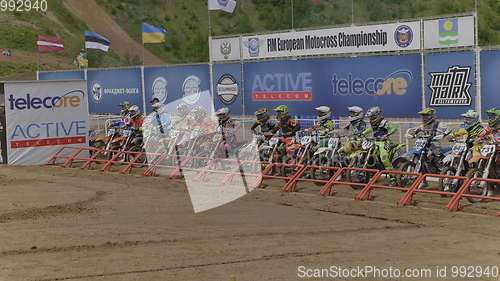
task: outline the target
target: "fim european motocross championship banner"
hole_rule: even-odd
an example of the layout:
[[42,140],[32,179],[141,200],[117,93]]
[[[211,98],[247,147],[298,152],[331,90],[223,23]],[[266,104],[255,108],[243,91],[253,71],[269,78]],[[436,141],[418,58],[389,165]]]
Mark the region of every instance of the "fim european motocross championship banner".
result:
[[420,21],[407,22],[373,25],[349,27],[313,30],[246,36],[242,37],[242,49],[243,59],[255,59],[281,57],[319,55],[368,52],[416,50],[420,49]]
[[499,95],[500,87],[500,50],[490,50],[486,51],[481,51],[480,55],[481,63],[481,95],[482,119],[487,119],[486,111],[491,108],[500,108],[500,93]]
[[417,117],[422,104],[421,97],[420,56],[416,54],[409,55],[320,59],[294,60],[244,63],[245,109],[247,114],[265,106],[270,110],[279,105],[283,104],[289,107],[291,115],[315,115],[314,108],[322,105],[331,106],[334,116],[345,116],[347,112],[347,107],[355,105],[361,106],[366,110],[373,106],[380,106],[387,117],[400,118],[412,118]]
[[87,86],[85,81],[53,81],[39,82],[5,82],[5,104],[7,131],[7,149],[9,165],[39,165],[47,162],[61,147],[66,145],[86,147],[88,142],[87,138],[89,128],[87,94]]
[[87,73],[87,78],[89,94],[89,108],[91,113],[107,113],[120,114],[120,109],[119,104],[126,101],[138,106],[144,111],[143,104],[143,98],[141,82],[141,71],[138,67],[131,69],[120,69],[98,70],[89,70]]
[[475,70],[475,59],[473,51],[467,51],[463,52],[439,53],[425,54],[425,86],[426,106],[432,107],[436,109],[439,118],[448,119],[462,119],[460,115],[470,109],[476,110],[476,93]]

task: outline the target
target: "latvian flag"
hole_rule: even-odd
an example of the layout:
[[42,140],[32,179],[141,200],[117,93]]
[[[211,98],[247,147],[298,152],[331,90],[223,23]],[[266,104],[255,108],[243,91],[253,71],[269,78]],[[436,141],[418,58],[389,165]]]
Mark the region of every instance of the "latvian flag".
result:
[[62,52],[64,51],[63,40],[59,38],[40,35],[38,35],[37,40],[38,51],[43,52]]
[[106,38],[98,34],[87,31],[85,31],[85,47],[88,49],[99,49],[107,52],[108,50],[110,45],[110,41]]

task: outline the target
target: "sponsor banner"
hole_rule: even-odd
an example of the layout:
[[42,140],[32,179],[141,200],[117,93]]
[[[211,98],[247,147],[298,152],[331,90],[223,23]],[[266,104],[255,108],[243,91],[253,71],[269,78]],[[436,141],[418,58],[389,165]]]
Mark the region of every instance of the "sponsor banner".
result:
[[474,53],[470,51],[465,52],[439,53],[425,54],[425,83],[426,105],[436,109],[439,118],[452,119],[462,118],[459,115],[470,109],[476,109],[476,89],[475,74]]
[[347,107],[357,105],[366,109],[377,105],[381,107],[386,117],[417,117],[417,113],[421,108],[421,88],[419,55],[402,55],[398,56],[380,56],[372,57],[293,60],[244,63],[245,109],[247,114],[263,107],[267,107],[270,111],[277,106],[283,104],[289,107],[292,116],[306,116],[315,114],[315,107],[323,105],[330,106],[335,116],[347,116]]
[[257,35],[242,37],[242,50],[243,59],[255,59],[281,57],[319,55],[366,52],[389,51],[416,50],[420,49],[420,21],[395,23],[376,25],[348,27],[314,30]]
[[84,80],[84,71],[65,71],[63,72],[39,72],[39,80]]
[[141,71],[138,67],[133,69],[120,69],[98,70],[89,70],[87,74],[87,78],[89,94],[89,107],[91,113],[105,113],[120,114],[120,109],[119,104],[126,101],[138,106],[143,110],[143,98],[141,88]]
[[212,55],[212,61],[221,61],[236,60],[240,60],[241,56],[240,55],[240,37],[231,37],[233,38],[211,39],[212,49],[211,48]]
[[464,17],[449,18],[424,21],[424,48],[428,49],[437,48],[462,47],[465,46],[474,46],[474,16],[468,16]]
[[500,87],[500,50],[489,50],[485,51],[481,51],[480,55],[481,63],[481,97],[482,117],[483,121],[487,119],[486,111],[489,109],[494,108],[500,109],[500,97],[499,93]]
[[[244,115],[243,110],[243,97],[241,80],[241,64],[237,63],[232,64],[213,64],[214,94],[214,104],[216,109],[223,107],[228,107],[233,115]],[[247,112],[248,116],[253,113]]]
[[5,82],[5,105],[7,125],[7,149],[9,165],[39,165],[44,163],[64,145],[81,146],[87,146],[88,142],[87,138],[89,127],[88,115],[87,88],[85,81],[40,81],[36,82]]
[[201,93],[210,90],[209,85],[209,69],[208,64],[202,64],[200,65],[190,65],[166,67],[144,68],[144,79],[145,87],[147,112],[151,112],[152,108],[149,102],[155,97],[159,99],[161,103],[166,104],[176,101],[186,104],[192,108],[198,105],[204,106],[208,108],[213,104],[207,104],[206,99],[200,99]]

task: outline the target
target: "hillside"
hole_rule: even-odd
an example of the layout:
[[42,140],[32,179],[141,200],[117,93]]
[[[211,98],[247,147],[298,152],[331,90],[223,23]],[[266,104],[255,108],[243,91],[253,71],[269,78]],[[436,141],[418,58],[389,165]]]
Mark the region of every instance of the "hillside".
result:
[[[146,44],[145,57],[145,64],[171,64],[201,62],[208,62],[208,16],[206,0],[49,0],[49,8],[47,13],[37,12],[0,12],[0,50],[12,49],[12,57],[0,56],[0,79],[19,73],[33,72],[37,70],[73,69],[73,60],[83,46],[84,42],[83,32],[88,29],[108,37],[112,42],[111,51],[107,53],[96,50],[88,50],[89,67],[111,67],[128,66],[141,64],[142,46],[140,23],[144,21],[168,29],[167,42],[159,44]],[[474,10],[474,0],[354,0],[354,14],[349,0],[294,0],[294,18],[293,25],[295,29],[356,23],[357,24],[379,21],[470,12]],[[211,12],[211,34],[215,36],[255,32],[292,29],[290,0],[238,0],[236,11],[232,14],[219,11]],[[480,45],[500,45],[500,0],[479,0],[479,33]],[[49,53],[37,54],[35,40],[37,34],[52,35],[64,38],[66,52],[59,54]]]

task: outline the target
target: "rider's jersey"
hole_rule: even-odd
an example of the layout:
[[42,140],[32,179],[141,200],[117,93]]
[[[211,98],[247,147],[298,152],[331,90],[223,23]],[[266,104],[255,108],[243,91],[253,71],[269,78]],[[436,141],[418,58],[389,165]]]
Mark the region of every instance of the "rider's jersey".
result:
[[485,128],[479,123],[467,129],[465,128],[461,128],[452,133],[452,137],[456,138],[457,137],[465,137],[470,140],[472,140],[474,144],[480,139],[480,135],[485,131]]
[[319,135],[322,136],[326,136],[334,132],[334,124],[333,120],[325,120],[323,121],[319,121],[318,124],[315,125],[311,128],[317,130],[318,130]]
[[496,151],[500,151],[500,131],[494,129],[490,127],[487,128],[487,129],[482,132],[479,136],[481,138],[486,139],[490,139],[495,142],[496,146]]
[[361,134],[366,135],[373,133],[374,138],[380,138],[387,137],[393,134],[397,131],[397,128],[386,120],[385,119],[381,121],[376,125],[372,125],[368,128]]
[[433,136],[433,140],[439,140],[441,139],[448,134],[449,134],[449,130],[446,126],[441,123],[437,121],[435,121],[430,124],[426,126],[427,125],[423,125],[415,128],[410,132],[414,135],[416,135],[420,133],[426,136]]
[[271,130],[273,134],[279,130],[280,130],[284,137],[290,137],[295,136],[295,135],[300,129],[300,125],[296,120],[289,118],[282,122],[278,122],[275,128]]
[[367,124],[365,121],[361,120],[357,120],[353,122],[350,122],[344,129],[348,130],[348,134],[351,135],[361,135],[367,128]]
[[251,128],[252,131],[256,131],[254,130],[259,126],[262,133],[271,132],[276,126],[276,122],[273,120],[269,119],[264,122],[257,120],[254,123]]

